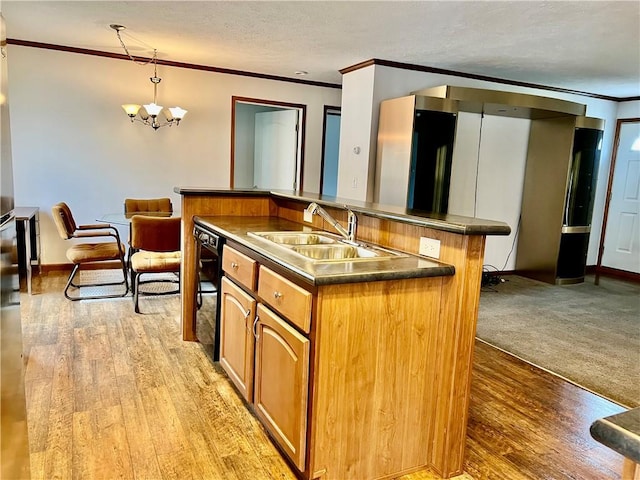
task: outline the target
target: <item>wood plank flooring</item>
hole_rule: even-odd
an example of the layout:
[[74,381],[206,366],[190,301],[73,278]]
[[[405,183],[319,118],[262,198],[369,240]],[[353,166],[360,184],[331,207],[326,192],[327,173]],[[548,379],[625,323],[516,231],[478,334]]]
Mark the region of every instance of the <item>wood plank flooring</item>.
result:
[[[22,306],[32,478],[37,479],[201,479],[248,480],[295,479],[294,475],[219,368],[213,367],[198,344],[180,341],[178,296],[141,298],[141,316],[134,313],[131,298],[69,303],[62,295],[66,273],[52,273],[36,277],[35,296],[21,295]],[[477,341],[474,366],[465,473],[458,479],[586,479],[620,479],[623,458],[591,439],[587,429],[594,419],[622,411],[622,408],[487,345]],[[401,480],[430,480],[435,477],[427,472],[403,476]]]

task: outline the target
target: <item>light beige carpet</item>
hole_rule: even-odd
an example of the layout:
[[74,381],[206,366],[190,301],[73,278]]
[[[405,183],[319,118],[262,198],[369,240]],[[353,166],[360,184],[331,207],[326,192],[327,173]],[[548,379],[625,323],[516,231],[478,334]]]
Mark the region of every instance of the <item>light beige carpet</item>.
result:
[[576,384],[627,407],[640,406],[640,285],[601,277],[599,286],[594,285],[593,277],[588,276],[584,284],[557,286],[513,275],[503,277],[506,281],[494,287],[482,289],[476,337],[484,341],[565,378]]

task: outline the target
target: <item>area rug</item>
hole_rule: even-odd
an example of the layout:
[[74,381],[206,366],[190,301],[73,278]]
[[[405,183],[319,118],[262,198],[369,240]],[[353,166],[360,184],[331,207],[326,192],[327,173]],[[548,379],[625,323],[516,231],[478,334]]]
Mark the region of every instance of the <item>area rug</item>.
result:
[[613,279],[601,277],[599,286],[594,285],[594,277],[588,277],[582,284],[557,286],[514,275],[502,277],[505,281],[493,287],[482,289],[477,330],[477,337],[481,340],[568,380],[588,390],[629,408],[640,406],[640,285]]
[[[156,294],[162,293],[171,292],[176,290],[176,283],[170,283],[177,280],[177,276],[171,273],[158,273],[156,274],[146,274],[140,279],[149,280],[154,280],[154,282],[141,285],[140,292]],[[115,282],[121,281],[123,277],[122,271],[118,269],[105,269],[103,270],[81,270],[75,283],[88,284]],[[125,290],[124,285],[103,285],[94,287],[83,287],[79,289],[70,288],[69,293],[72,297],[79,296],[94,296],[115,295],[124,294]],[[128,296],[132,293],[129,291]]]

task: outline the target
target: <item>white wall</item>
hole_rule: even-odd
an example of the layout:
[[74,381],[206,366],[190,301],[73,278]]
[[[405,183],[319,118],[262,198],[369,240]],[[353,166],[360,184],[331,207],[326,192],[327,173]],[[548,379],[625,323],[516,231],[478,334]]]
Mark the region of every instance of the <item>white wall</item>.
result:
[[[378,65],[373,65],[344,75],[342,97],[343,113],[341,141],[338,196],[360,200],[371,198],[373,192],[346,188],[352,178],[369,178],[371,168],[375,163],[375,144],[377,133],[380,100],[408,95],[413,91],[440,85],[451,85],[509,91],[562,99],[587,105],[587,116],[605,119],[605,129],[598,178],[587,264],[594,265],[597,259],[597,252],[601,231],[607,180],[616,120],[618,113],[618,103],[584,96],[539,89],[521,87],[448,75],[428,73]],[[493,167],[493,173],[483,178],[479,185],[479,192],[491,192],[495,185],[521,185],[524,178],[512,178],[521,171],[523,176],[526,157],[514,158],[512,152],[504,151],[504,157],[488,159],[489,164],[497,161],[496,165],[510,165],[509,169]],[[519,213],[519,200],[517,196],[494,206],[488,217],[478,213],[478,217],[506,221],[515,232]],[[347,107],[364,115],[368,110],[372,112],[371,122],[366,118],[357,118],[362,122],[366,122],[368,131],[374,132],[372,140],[374,147],[369,149],[368,155],[353,156],[349,154],[349,145],[368,143],[369,139],[364,138],[365,131],[359,126],[351,124],[356,120],[353,115],[344,115]],[[506,241],[497,237],[490,237],[487,242],[486,259],[501,268],[508,257],[511,246],[511,237]],[[506,269],[514,268],[515,250],[509,259]],[[478,146],[466,145],[470,151],[465,154],[473,156]],[[518,208],[518,215],[514,215],[514,208]],[[624,106],[625,110],[634,108]],[[372,91],[370,97],[365,94]],[[509,191],[515,195],[519,193]]]
[[335,105],[340,101],[341,91],[337,89],[163,66],[158,66],[158,74],[162,79],[159,89],[158,103],[167,106],[179,105],[189,111],[180,126],[166,127],[154,132],[150,127],[130,123],[119,105],[126,103],[146,103],[152,100],[151,66],[143,67],[128,61],[11,45],[8,51],[13,156],[16,206],[39,206],[43,265],[67,263],[65,252],[69,245],[58,237],[51,219],[51,206],[60,201],[68,202],[79,224],[94,222],[102,213],[122,211],[124,197],[145,197],[170,196],[177,207],[181,199],[172,191],[175,186],[211,187],[229,187],[230,179],[231,101],[232,95],[266,99],[308,105],[305,150],[305,190],[318,192],[319,188],[323,113],[323,105]]
[[621,119],[632,118],[640,118],[640,101],[629,101],[625,102],[620,102],[618,105],[617,118]]

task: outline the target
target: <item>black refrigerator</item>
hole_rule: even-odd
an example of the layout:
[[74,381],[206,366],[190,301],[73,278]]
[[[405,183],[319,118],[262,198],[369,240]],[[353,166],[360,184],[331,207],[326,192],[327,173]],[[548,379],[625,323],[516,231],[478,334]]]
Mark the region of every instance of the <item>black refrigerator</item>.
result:
[[531,123],[527,161],[525,171],[521,216],[516,255],[516,271],[521,275],[552,284],[568,284],[584,282],[587,256],[604,123],[603,119],[581,116],[561,116],[557,117],[533,119]]
[[24,367],[17,250],[16,233],[16,224],[13,210],[14,206],[14,196],[12,158],[10,135],[6,39],[4,19],[0,11],[1,37],[0,123],[0,155],[0,305],[0,454],[0,478],[13,479],[28,479],[30,475],[28,437],[24,378]]
[[603,132],[600,125],[586,125],[575,128],[573,148],[569,171],[565,201],[562,230],[556,277],[556,283],[576,283],[584,280],[595,193]]

